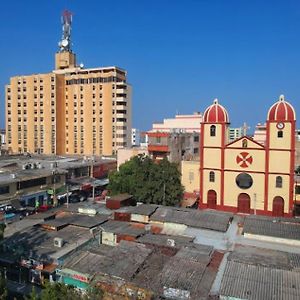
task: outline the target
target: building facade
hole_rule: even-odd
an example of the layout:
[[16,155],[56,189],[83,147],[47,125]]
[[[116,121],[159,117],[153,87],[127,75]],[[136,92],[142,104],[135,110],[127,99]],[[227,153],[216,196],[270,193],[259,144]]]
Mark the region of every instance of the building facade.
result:
[[162,123],[153,123],[151,132],[181,132],[194,133],[192,132],[200,133],[200,125],[202,121],[203,117],[201,113],[197,112],[193,113],[195,114],[187,115],[175,115],[175,118],[164,119]]
[[281,95],[279,100],[269,110],[266,125],[266,142],[265,146],[246,136],[229,143],[228,140],[229,117],[225,108],[219,104],[217,100],[205,110],[203,123],[201,125],[200,160],[200,208],[211,208],[233,212],[250,213],[279,216],[292,216],[294,201],[294,174],[295,152],[295,124],[296,116],[294,108]]
[[12,153],[21,153],[25,152],[51,154],[111,155],[116,153],[117,149],[131,145],[131,87],[127,82],[126,71],[115,66],[111,67],[95,68],[86,69],[76,64],[76,56],[72,51],[70,45],[70,34],[71,18],[69,14],[63,13],[63,35],[59,50],[55,56],[55,70],[49,73],[12,77],[5,90],[6,98],[6,118],[7,148]]
[[233,141],[241,137],[242,135],[243,137],[243,127],[240,127],[236,128],[229,128],[229,141]]
[[131,135],[131,145],[134,146],[140,146],[140,130],[136,128],[132,128]]

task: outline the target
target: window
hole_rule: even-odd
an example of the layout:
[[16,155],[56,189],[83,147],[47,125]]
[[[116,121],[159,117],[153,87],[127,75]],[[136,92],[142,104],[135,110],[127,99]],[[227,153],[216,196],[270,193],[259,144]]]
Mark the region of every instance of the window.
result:
[[194,142],[199,142],[199,136],[194,136]]
[[253,179],[252,178],[249,174],[245,173],[240,173],[236,178],[236,183],[239,188],[243,189],[247,189],[251,187],[253,183]]
[[277,176],[276,179],[276,188],[282,188],[282,181],[283,183],[282,178],[281,176]]
[[209,174],[209,182],[215,182],[215,172],[211,171]]
[[215,125],[211,125],[210,128],[210,136],[216,136],[216,126]]
[[248,144],[248,142],[245,138],[242,142],[242,146],[243,148],[247,148]]
[[280,138],[283,138],[283,131],[278,131],[277,135],[279,139]]
[[156,143],[159,144],[161,143],[161,137],[156,137]]
[[9,193],[9,186],[8,185],[6,186],[1,186],[0,189],[0,195]]

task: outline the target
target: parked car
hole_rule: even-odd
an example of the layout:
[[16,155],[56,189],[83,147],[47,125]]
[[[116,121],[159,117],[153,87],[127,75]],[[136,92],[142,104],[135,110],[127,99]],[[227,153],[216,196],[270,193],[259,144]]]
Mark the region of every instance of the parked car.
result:
[[37,208],[37,212],[45,212],[52,208],[54,206],[50,205],[46,204],[47,205],[42,205]]

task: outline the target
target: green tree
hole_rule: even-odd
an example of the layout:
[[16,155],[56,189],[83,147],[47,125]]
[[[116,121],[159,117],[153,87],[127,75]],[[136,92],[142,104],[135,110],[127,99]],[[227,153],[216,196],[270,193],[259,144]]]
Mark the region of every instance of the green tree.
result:
[[4,300],[7,299],[8,294],[6,280],[3,274],[0,274],[0,300]]
[[2,241],[4,236],[4,231],[6,227],[7,226],[3,223],[1,223],[0,226],[0,241]]
[[180,181],[180,173],[176,164],[172,163],[165,159],[158,163],[156,163],[147,156],[139,154],[120,166],[119,171],[112,172],[109,176],[109,184],[108,188],[111,192],[112,195],[123,193],[127,193],[132,194],[135,200],[150,204],[156,204],[173,206],[179,203],[182,197],[183,192],[183,188]]
[[25,300],[40,300],[40,298],[36,291],[35,287],[33,287],[31,292],[29,296],[25,296]]
[[[39,299],[42,300],[80,300],[83,298],[82,297],[81,293],[76,290],[73,286],[69,286],[62,283],[54,283],[46,282],[45,287],[42,291]],[[29,299],[32,300],[34,299]]]

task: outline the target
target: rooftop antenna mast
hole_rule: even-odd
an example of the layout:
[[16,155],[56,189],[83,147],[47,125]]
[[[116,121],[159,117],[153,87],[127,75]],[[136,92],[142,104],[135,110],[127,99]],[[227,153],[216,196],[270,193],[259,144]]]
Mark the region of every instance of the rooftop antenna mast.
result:
[[62,20],[62,37],[58,44],[58,45],[60,49],[59,51],[62,52],[72,52],[71,49],[71,30],[72,18],[72,14],[70,11],[66,10],[62,13],[61,22]]

